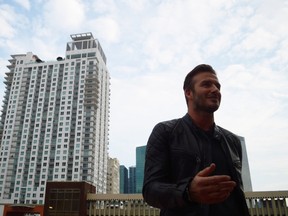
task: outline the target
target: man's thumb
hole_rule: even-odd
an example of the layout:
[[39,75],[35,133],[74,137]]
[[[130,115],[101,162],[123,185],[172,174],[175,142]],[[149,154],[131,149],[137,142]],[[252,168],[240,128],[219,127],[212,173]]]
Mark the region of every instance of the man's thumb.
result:
[[216,168],[216,165],[213,163],[211,163],[210,166],[205,168],[199,172],[198,172],[197,176],[206,177],[213,173],[213,172]]

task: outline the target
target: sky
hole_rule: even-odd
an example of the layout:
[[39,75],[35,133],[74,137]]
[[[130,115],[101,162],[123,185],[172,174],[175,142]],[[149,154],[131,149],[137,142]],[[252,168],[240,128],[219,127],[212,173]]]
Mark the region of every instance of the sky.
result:
[[109,149],[109,156],[118,158],[119,162],[127,167],[135,165],[136,147],[145,145],[153,128],[158,122],[181,117],[186,114],[187,109],[182,88],[184,78],[196,65],[204,63],[212,65],[217,72],[221,84],[222,100],[220,108],[215,114],[215,123],[245,138],[253,189],[255,191],[288,190],[288,113],[288,30],[286,22],[288,18],[288,0],[203,0],[199,1],[187,0],[47,0],[0,0],[0,97],[2,98],[5,90],[4,79],[11,55],[32,52],[45,61],[55,60],[59,56],[65,56],[66,43],[71,41],[70,34],[91,32],[95,38],[99,40],[107,58],[107,65],[111,78]]

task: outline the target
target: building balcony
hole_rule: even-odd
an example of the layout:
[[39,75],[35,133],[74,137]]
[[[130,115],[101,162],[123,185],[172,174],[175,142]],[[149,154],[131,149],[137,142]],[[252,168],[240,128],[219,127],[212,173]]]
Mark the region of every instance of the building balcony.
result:
[[84,104],[84,106],[94,106],[96,110],[98,108],[97,103],[98,105],[97,101],[93,101],[89,100],[86,101],[85,99]]
[[98,99],[97,95],[93,95],[89,94],[91,95],[85,95],[84,100],[86,102],[91,101],[92,104],[94,102],[98,103]]

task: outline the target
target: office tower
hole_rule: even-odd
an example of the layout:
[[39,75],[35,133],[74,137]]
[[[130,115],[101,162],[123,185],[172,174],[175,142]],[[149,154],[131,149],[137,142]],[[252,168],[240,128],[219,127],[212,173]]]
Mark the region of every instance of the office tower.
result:
[[247,153],[245,142],[245,141],[244,137],[238,136],[239,140],[240,138],[242,149],[242,177],[244,189],[245,192],[249,191],[253,191],[252,188],[251,178],[249,165]]
[[128,192],[129,194],[133,194],[136,193],[136,168],[135,166],[131,166],[130,168],[129,166],[129,176],[128,183],[129,181],[128,188]]
[[6,74],[5,80],[6,88],[3,104],[0,129],[4,132],[1,140],[0,167],[0,202],[8,202],[34,204],[42,204],[44,199],[46,181],[86,181],[95,186],[97,194],[106,192],[108,146],[109,102],[110,89],[109,76],[106,65],[106,58],[98,40],[93,38],[92,33],[71,34],[72,42],[67,42],[65,58],[58,57],[56,61],[43,61],[36,55],[32,53],[12,55],[10,61],[9,70]]
[[128,192],[128,170],[124,165],[120,165],[120,191],[121,194],[127,194]]
[[143,182],[144,178],[144,171],[145,159],[146,145],[144,146],[136,147],[136,193],[142,193]]
[[107,180],[107,194],[119,194],[119,184],[120,180],[119,175],[119,162],[117,158],[110,158],[108,159]]

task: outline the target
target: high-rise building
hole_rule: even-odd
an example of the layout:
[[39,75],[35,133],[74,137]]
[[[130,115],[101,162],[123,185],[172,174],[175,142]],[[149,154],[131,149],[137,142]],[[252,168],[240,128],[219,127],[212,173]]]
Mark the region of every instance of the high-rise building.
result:
[[129,175],[128,182],[129,180],[128,189],[128,193],[132,194],[136,193],[136,168],[135,166],[131,166],[130,168],[129,166]]
[[119,169],[120,177],[120,193],[123,194],[127,194],[128,192],[128,170],[124,165],[120,165],[120,171]]
[[245,192],[252,191],[253,191],[252,186],[250,171],[248,159],[247,152],[246,148],[245,141],[244,137],[238,136],[239,140],[240,138],[242,149],[242,172],[243,188]]
[[72,42],[67,42],[65,58],[59,57],[54,61],[43,61],[36,55],[32,53],[12,55],[5,79],[6,89],[3,104],[0,129],[2,133],[0,148],[0,202],[8,202],[34,204],[43,204],[44,198],[46,181],[86,181],[95,186],[97,193],[106,193],[108,146],[109,104],[110,90],[110,79],[106,64],[106,58],[98,40],[90,33],[71,34]]
[[145,160],[146,146],[147,145],[143,146],[136,147],[136,193],[142,193],[143,182],[144,178],[144,172]]
[[117,158],[109,158],[108,161],[107,178],[107,194],[119,194],[119,184],[120,180],[119,175],[119,162]]

